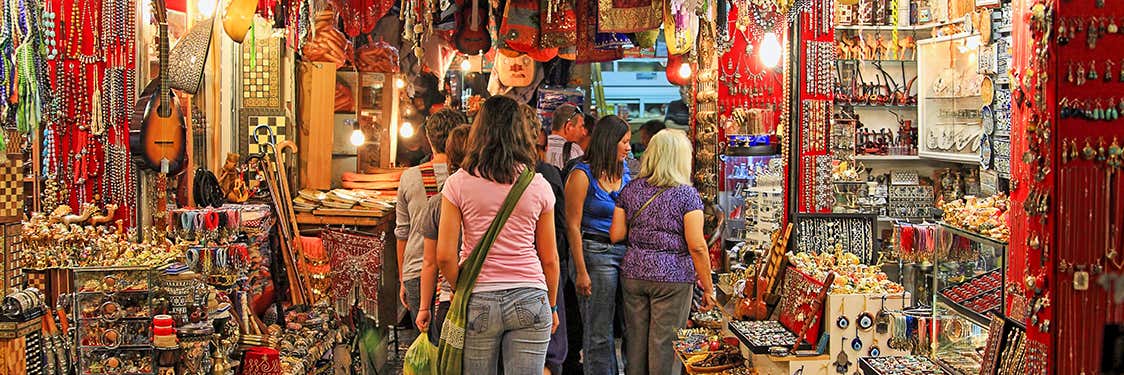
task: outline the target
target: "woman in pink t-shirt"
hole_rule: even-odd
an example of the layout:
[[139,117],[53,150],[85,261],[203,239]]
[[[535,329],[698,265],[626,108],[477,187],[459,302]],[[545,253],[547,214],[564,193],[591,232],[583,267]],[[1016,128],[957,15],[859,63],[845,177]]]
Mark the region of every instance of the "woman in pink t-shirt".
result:
[[[559,269],[554,226],[554,195],[547,181],[537,174],[522,195],[486,256],[469,301],[464,338],[464,374],[496,374],[501,351],[505,374],[542,374],[550,335],[558,321],[555,305]],[[524,169],[535,166],[534,131],[519,115],[517,102],[505,96],[493,96],[485,101],[476,117],[468,142],[469,149],[461,169],[447,179],[444,186],[436,257],[442,274],[456,288],[460,262],[466,259],[491,225],[512,186]],[[464,238],[458,250],[458,237]]]

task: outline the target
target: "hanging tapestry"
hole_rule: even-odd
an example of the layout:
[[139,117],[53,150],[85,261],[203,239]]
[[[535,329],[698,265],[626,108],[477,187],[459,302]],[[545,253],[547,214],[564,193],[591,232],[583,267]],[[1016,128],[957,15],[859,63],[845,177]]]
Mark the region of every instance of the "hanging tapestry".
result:
[[325,230],[321,234],[324,247],[330,256],[331,275],[333,282],[330,295],[333,307],[342,315],[347,315],[354,301],[358,301],[358,305],[366,314],[373,315],[378,311],[378,295],[381,278],[382,252],[385,246],[385,241],[382,235],[376,236],[333,230]]

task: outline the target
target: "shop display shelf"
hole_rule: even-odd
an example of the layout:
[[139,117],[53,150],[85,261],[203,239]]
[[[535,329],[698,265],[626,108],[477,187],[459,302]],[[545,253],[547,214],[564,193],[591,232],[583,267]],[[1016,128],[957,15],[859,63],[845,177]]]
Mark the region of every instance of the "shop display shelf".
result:
[[988,317],[958,304],[952,301],[947,297],[937,292],[937,301],[947,306],[963,317],[975,324],[982,327],[987,327],[990,323],[991,319]]
[[1005,248],[1008,246],[1008,242],[1003,242],[987,236],[960,228],[940,220],[939,224],[943,226],[946,230],[950,230],[953,233],[979,243],[996,247]]
[[855,104],[843,102],[836,102],[834,105],[837,107],[848,107],[854,109],[894,109],[911,110],[915,110],[919,107],[916,105],[890,105],[868,104]]
[[853,160],[860,161],[917,161],[921,160],[920,155],[855,155]]
[[915,64],[918,62],[915,60],[891,59],[837,59],[836,62],[849,63],[889,63],[893,64],[900,63],[911,64]]
[[835,26],[835,30],[847,30],[870,31],[891,31],[895,29],[899,31],[906,31],[927,30],[941,25],[940,24],[932,23],[931,24],[915,25],[901,25],[897,26],[889,25],[839,25]]
[[964,95],[960,96],[928,96],[924,99],[943,100],[957,100],[976,99],[980,98],[980,95]]

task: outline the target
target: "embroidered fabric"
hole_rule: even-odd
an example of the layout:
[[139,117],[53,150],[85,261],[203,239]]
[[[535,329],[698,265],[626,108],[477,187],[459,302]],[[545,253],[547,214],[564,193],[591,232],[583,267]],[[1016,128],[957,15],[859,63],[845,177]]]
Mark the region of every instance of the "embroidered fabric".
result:
[[377,312],[379,287],[381,279],[382,252],[385,247],[384,235],[371,236],[336,230],[326,230],[321,233],[324,248],[330,256],[331,274],[333,282],[330,293],[332,305],[340,315],[348,315],[353,301],[358,301],[358,306],[369,315]]

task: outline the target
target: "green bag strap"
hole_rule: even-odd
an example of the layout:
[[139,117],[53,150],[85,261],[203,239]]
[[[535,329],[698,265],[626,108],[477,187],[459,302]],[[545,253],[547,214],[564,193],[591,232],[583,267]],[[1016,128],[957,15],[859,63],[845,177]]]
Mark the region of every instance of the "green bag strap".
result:
[[441,339],[438,352],[438,374],[462,374],[462,368],[464,340],[468,305],[471,295],[485,259],[489,251],[522,195],[533,179],[535,172],[528,167],[520,176],[509,192],[495,219],[464,263],[460,267],[460,272],[457,279],[457,285],[446,320],[443,324]]
[[528,167],[520,176],[511,189],[493,222],[464,263],[460,267],[461,271],[458,276],[456,292],[469,291],[473,289],[483,263],[490,249],[526,189],[533,179],[535,172]]

